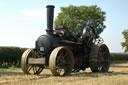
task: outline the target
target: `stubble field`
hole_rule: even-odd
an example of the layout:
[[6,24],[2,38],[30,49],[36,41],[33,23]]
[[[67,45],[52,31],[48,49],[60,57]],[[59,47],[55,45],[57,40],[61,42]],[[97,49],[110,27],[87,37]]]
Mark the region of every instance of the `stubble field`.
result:
[[20,68],[14,68],[4,69],[0,69],[0,85],[128,85],[128,63],[124,63],[126,64],[117,64],[111,65],[110,69],[108,73],[92,73],[89,68],[85,71],[81,71],[77,73],[72,73],[71,76],[61,77],[56,77],[52,75],[49,69],[44,69],[42,73],[39,75],[34,75],[32,74],[28,75],[24,74]]

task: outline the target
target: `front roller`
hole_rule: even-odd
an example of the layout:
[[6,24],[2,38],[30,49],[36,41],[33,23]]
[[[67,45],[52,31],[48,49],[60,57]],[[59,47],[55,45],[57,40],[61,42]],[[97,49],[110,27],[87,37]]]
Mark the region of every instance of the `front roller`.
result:
[[72,71],[74,64],[74,58],[70,49],[66,47],[58,47],[56,48],[52,51],[52,52],[50,56],[49,62],[49,66],[51,71],[53,75],[58,76],[65,76],[70,75],[70,74]]
[[33,73],[37,75],[41,73],[44,67],[44,65],[38,64],[31,64],[30,61],[34,62],[32,60],[32,58],[35,58],[40,57],[40,56],[36,50],[32,48],[28,49],[23,53],[21,60],[21,65],[22,69],[25,74]]
[[110,64],[110,55],[108,47],[104,44],[96,44],[98,45],[94,45],[91,49],[90,56],[89,57],[89,61],[90,67],[92,72],[108,72]]

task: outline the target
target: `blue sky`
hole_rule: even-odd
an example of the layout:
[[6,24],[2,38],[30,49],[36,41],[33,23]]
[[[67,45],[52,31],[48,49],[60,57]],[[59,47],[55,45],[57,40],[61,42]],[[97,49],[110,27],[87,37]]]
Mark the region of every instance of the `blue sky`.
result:
[[123,37],[122,32],[124,29],[128,29],[128,22],[127,24],[128,18],[128,10],[127,12],[128,6],[128,0],[0,0],[0,46],[11,46],[26,47],[31,48],[35,47],[35,42],[40,35],[45,34],[46,24],[46,5],[55,5],[55,18],[60,11],[60,7],[64,6],[65,7],[71,5],[78,5],[76,6],[85,5],[89,6],[92,5],[98,5],[102,10],[106,12],[106,20],[105,22],[106,28],[101,35],[102,38],[103,36],[104,41],[108,46],[111,52],[123,52],[123,50],[120,43],[124,41]]

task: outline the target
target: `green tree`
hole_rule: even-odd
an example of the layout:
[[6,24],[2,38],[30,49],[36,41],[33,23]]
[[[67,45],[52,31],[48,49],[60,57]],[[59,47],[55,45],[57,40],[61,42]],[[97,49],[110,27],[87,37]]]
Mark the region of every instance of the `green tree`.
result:
[[128,30],[124,30],[122,33],[124,37],[125,41],[121,43],[122,47],[124,48],[125,52],[128,52]]
[[84,27],[88,25],[88,24],[92,24],[90,25],[92,26],[96,29],[96,33],[99,34],[103,31],[105,27],[104,23],[105,19],[105,12],[103,11],[98,7],[96,6],[98,5],[88,6],[75,6],[71,5],[68,7],[61,7],[61,11],[57,17],[55,21],[55,28],[59,25],[65,25],[69,30],[71,32],[74,34],[79,33],[77,32],[81,33]]

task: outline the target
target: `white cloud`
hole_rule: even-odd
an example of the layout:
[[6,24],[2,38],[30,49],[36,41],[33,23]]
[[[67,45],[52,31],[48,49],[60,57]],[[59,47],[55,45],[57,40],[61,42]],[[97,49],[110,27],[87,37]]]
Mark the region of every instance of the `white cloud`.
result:
[[37,17],[45,17],[46,15],[45,10],[40,11],[42,10],[24,10],[20,12],[26,16]]
[[[46,18],[46,9],[42,10],[33,10],[29,9],[31,10],[24,10],[20,12],[26,16],[35,17],[39,18],[37,17],[41,17]],[[54,18],[56,18],[57,17],[59,12],[61,11],[59,10],[55,10],[54,13]]]

